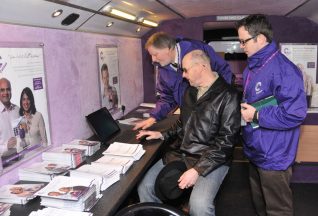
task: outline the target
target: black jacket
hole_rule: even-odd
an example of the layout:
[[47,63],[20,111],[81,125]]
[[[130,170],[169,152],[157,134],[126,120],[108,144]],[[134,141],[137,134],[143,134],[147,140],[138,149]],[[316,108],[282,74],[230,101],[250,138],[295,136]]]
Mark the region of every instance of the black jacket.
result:
[[234,145],[238,140],[240,125],[240,95],[235,89],[230,87],[220,76],[202,97],[197,100],[197,89],[193,87],[189,87],[185,92],[182,106],[180,118],[175,125],[171,127],[168,131],[163,133],[164,138],[167,139],[174,137],[178,138],[177,146],[174,146],[174,149],[165,153],[164,160],[165,163],[176,160],[185,160],[188,169],[193,167],[200,175],[205,176],[215,169],[224,164],[228,165],[231,161]]

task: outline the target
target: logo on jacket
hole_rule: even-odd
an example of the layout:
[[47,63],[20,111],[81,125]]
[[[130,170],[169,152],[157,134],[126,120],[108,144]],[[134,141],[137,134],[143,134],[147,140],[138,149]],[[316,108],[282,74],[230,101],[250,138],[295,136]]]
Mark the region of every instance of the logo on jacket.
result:
[[262,83],[261,82],[257,82],[255,86],[255,90],[256,94],[260,94],[263,90],[261,88]]

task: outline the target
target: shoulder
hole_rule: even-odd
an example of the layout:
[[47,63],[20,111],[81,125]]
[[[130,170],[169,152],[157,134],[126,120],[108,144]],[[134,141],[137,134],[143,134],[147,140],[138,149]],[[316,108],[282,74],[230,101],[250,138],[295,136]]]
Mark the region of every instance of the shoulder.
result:
[[34,115],[33,113],[34,118],[38,119],[42,119],[43,117],[41,113],[37,111],[36,111]]

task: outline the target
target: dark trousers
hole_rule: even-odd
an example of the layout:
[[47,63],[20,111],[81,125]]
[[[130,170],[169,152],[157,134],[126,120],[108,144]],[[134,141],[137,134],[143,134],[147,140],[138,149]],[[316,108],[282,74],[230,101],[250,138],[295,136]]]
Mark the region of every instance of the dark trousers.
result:
[[250,163],[249,168],[249,178],[252,195],[252,199],[258,216],[293,216],[293,203],[292,194],[291,190],[289,186],[290,180],[292,173],[292,168],[290,167],[284,171],[270,171],[261,169]]

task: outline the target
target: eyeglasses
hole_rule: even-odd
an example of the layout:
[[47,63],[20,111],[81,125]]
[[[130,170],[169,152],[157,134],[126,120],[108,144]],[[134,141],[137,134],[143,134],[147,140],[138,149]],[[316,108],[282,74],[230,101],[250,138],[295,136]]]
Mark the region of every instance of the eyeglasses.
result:
[[243,46],[245,46],[246,43],[251,40],[257,37],[257,35],[255,36],[253,36],[247,39],[243,40],[239,40],[240,44]]
[[3,93],[6,91],[9,92],[11,92],[11,88],[0,88],[0,92]]

